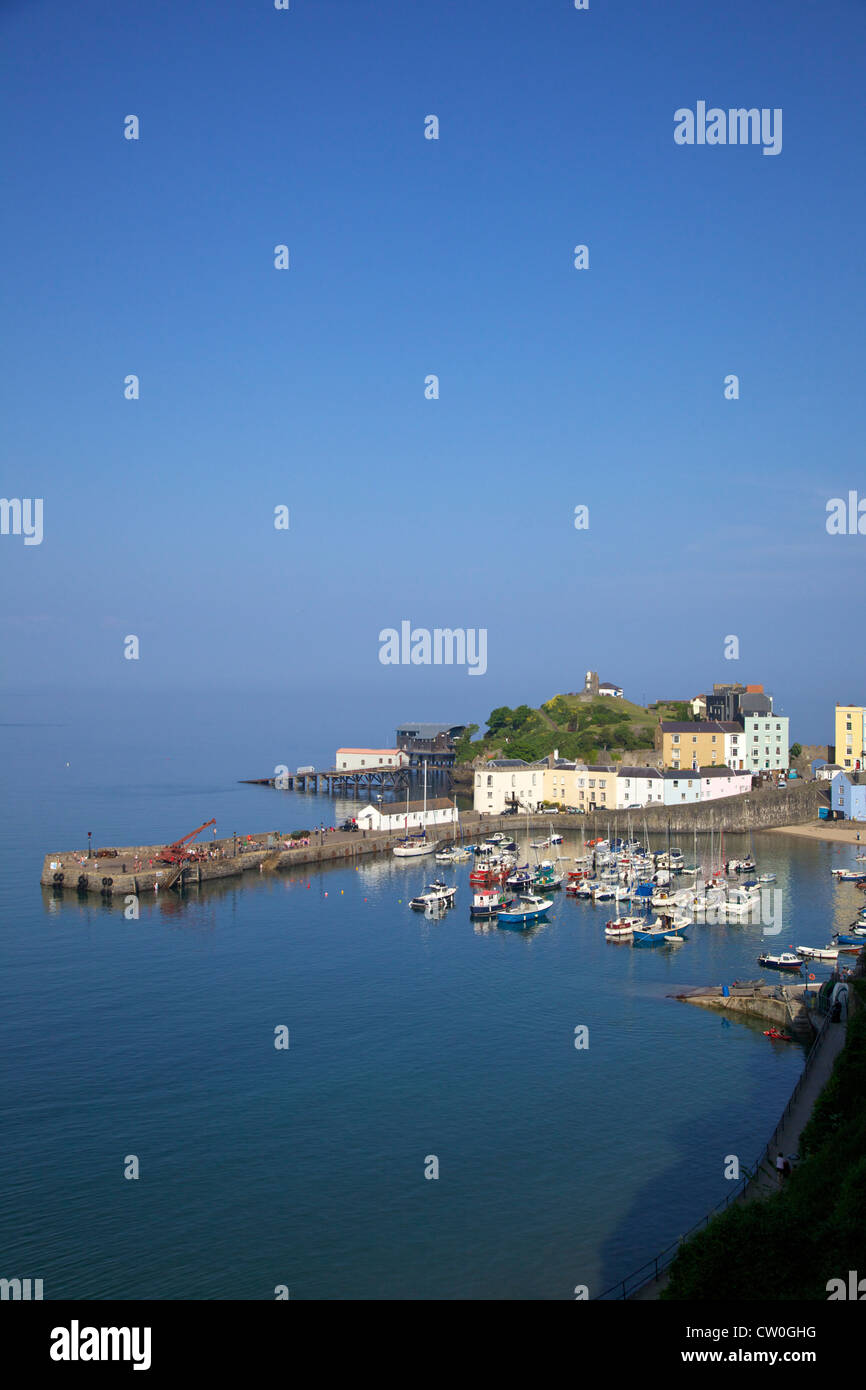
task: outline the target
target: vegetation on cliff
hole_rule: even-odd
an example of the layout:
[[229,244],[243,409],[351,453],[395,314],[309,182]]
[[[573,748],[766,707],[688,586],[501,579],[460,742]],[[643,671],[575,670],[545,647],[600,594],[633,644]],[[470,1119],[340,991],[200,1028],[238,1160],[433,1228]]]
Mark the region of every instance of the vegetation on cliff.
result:
[[674,1259],[663,1299],[712,1301],[738,1299],[754,1301],[827,1300],[830,1279],[848,1280],[849,1270],[866,1276],[866,1023],[866,980],[853,981],[857,1005],[848,1022],[846,1041],[800,1140],[801,1162],[794,1169],[783,1190],[765,1200],[733,1205],[685,1244]]
[[487,729],[481,738],[473,741],[478,726],[472,726],[456,746],[457,764],[470,762],[480,755],[491,755],[535,761],[558,749],[561,757],[585,762],[616,761],[628,750],[653,748],[657,715],[628,701],[606,697],[587,700],[559,694],[537,708],[522,704],[513,709],[506,706],[495,708],[488,717]]

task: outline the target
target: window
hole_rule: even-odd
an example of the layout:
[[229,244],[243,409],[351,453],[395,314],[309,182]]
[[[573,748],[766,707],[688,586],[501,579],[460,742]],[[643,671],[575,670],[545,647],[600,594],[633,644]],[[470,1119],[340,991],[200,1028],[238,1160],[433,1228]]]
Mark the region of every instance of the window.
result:
[[716,741],[716,737],[714,734],[712,737],[712,742],[715,743]]
[[681,798],[684,802],[686,798],[686,797],[685,793],[684,792],[681,796]]
[[680,737],[677,733],[677,735],[673,735],[673,739],[672,740],[674,744],[678,744],[680,741]]
[[696,744],[697,742],[697,736],[693,736],[692,739],[693,744]]
[[[488,787],[492,786],[493,782],[493,776],[488,774],[487,783]],[[515,779],[512,775],[512,787],[515,783]]]

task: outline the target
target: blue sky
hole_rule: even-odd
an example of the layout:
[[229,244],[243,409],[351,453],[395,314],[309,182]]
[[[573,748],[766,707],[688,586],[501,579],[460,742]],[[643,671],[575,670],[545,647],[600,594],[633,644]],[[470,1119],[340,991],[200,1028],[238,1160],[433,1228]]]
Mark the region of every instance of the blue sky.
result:
[[[353,695],[352,737],[381,741],[401,718],[482,720],[489,709],[576,688],[590,667],[640,701],[696,693],[725,678],[765,683],[803,741],[830,739],[833,702],[866,699],[858,632],[866,537],[826,534],[826,500],[866,486],[863,458],[862,87],[866,18],[862,4],[632,3],[441,3],[293,2],[287,14],[261,3],[126,6],[35,1],[4,6],[0,20],[7,152],[0,244],[6,281],[2,372],[3,496],[44,498],[44,540],[39,547],[2,535],[4,690],[93,689],[112,701],[151,690],[277,691],[300,719],[338,685]],[[378,633],[406,618],[416,626],[488,629],[488,672],[381,666]],[[768,158],[756,147],[678,147],[673,139],[675,109],[708,105],[783,108],[783,152]],[[140,636],[141,660],[123,660],[123,637]],[[740,662],[722,659],[727,634],[740,636]],[[123,399],[126,374],[140,375],[141,400]],[[574,244],[590,246],[590,269],[573,269]],[[276,244],[289,244],[291,269],[273,269]],[[740,376],[740,400],[723,399],[726,374]],[[273,529],[275,505],[290,507],[290,530]],[[440,399],[424,400],[426,374],[440,376]],[[574,507],[590,506],[590,529],[574,530]],[[122,138],[128,113],[141,120],[139,141]],[[423,139],[427,114],[439,116],[440,140]]]

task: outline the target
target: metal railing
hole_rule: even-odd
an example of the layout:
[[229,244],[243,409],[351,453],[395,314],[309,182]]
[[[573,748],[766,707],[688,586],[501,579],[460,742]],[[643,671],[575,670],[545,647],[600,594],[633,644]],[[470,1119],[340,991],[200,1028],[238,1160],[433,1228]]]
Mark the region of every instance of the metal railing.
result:
[[652,1281],[657,1279],[672,1262],[681,1247],[690,1237],[704,1227],[732,1202],[742,1197],[768,1157],[813,1065],[831,1021],[829,1010],[824,1016],[819,1030],[806,1057],[803,1069],[784,1110],[769,1140],[755,1163],[737,1183],[733,1190],[693,1226],[668,1247],[597,1296],[595,1302],[613,1298],[624,1300]]

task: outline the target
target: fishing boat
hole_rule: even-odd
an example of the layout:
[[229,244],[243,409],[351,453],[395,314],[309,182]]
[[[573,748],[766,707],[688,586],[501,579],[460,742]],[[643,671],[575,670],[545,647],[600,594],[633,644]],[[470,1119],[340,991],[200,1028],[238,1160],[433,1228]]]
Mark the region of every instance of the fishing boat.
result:
[[635,929],[642,929],[645,925],[645,919],[638,916],[626,916],[608,921],[605,925],[604,932],[605,936],[611,939],[624,939],[632,936]]
[[507,887],[517,892],[524,891],[530,887],[531,881],[531,875],[528,864],[523,866],[515,867],[508,875],[506,881]]
[[488,887],[504,882],[508,877],[511,871],[511,865],[507,865],[499,860],[489,862],[484,868],[474,868],[469,876],[471,885],[481,887]]
[[840,881],[851,881],[855,882],[866,881],[866,870],[859,870],[848,868],[835,868],[830,870],[831,874]]
[[498,923],[503,926],[512,926],[523,927],[539,920],[547,913],[553,904],[553,900],[532,894],[527,894],[517,898],[517,900],[497,910],[496,915]]
[[563,875],[557,872],[553,864],[543,861],[536,869],[532,877],[531,885],[534,892],[545,892],[562,887]]
[[470,918],[493,918],[499,909],[508,904],[511,900],[509,896],[497,889],[487,888],[474,892],[470,912]]
[[802,960],[795,954],[791,952],[783,952],[778,954],[764,953],[757,958],[758,962],[762,967],[784,971],[794,971],[799,972],[802,968]]
[[836,960],[840,949],[836,946],[829,945],[821,948],[815,947],[811,947],[799,946],[795,948],[797,955],[804,959],[829,960]]
[[449,886],[439,879],[428,885],[427,891],[410,900],[410,907],[415,910],[423,911],[429,908],[452,906],[456,893],[456,886]]
[[833,941],[839,944],[857,944],[862,945],[866,944],[866,927],[863,927],[858,924],[852,924],[847,933],[838,933],[834,935]]

